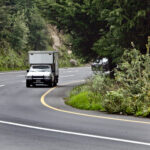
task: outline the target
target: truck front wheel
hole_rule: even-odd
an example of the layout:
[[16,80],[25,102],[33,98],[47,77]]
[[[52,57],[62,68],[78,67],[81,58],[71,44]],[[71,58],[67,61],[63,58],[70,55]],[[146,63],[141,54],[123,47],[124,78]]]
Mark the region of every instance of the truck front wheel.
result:
[[57,76],[56,78],[55,76],[54,82],[54,86],[57,86],[58,80]]
[[48,86],[51,87],[53,87],[53,82],[51,80],[49,83],[48,81]]
[[28,81],[26,81],[26,87],[30,87],[30,82]]
[[57,86],[57,82],[58,83],[55,79],[54,84],[54,86]]

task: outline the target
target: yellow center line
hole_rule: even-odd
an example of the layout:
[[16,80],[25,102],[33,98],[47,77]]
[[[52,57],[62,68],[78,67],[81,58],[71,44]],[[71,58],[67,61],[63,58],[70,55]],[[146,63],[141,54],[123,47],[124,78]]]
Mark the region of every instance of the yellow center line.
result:
[[[95,115],[91,115],[82,113],[74,112],[61,109],[59,109],[50,105],[48,105],[45,101],[45,97],[51,92],[57,88],[58,87],[55,87],[50,89],[41,96],[41,102],[44,106],[53,110],[65,113],[72,114],[80,116],[82,116],[94,118],[104,119],[118,121],[126,122],[135,123],[146,124],[150,124],[150,122],[142,121],[132,120],[124,119],[109,117]],[[76,83],[83,82],[84,80],[80,81],[77,81],[64,84],[62,84],[64,85],[62,86],[71,84]]]

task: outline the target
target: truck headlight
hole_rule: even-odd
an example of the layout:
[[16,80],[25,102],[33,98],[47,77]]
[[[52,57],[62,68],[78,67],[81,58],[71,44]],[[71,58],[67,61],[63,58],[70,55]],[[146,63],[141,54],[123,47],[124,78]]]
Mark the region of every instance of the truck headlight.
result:
[[50,79],[52,77],[50,76],[44,76],[44,79]]
[[26,79],[32,79],[32,76],[26,76]]

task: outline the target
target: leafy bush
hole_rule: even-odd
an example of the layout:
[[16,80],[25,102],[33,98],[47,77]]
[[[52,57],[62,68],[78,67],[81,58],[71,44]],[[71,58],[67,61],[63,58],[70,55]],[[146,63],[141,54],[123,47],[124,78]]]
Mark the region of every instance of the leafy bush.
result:
[[136,104],[137,102],[136,97],[131,97],[133,98],[129,97],[126,97],[125,99],[124,97],[123,108],[124,106],[123,113],[130,115],[134,115],[136,113],[137,109]]
[[118,113],[123,111],[122,105],[124,100],[124,96],[121,91],[122,90],[117,90],[119,91],[111,91],[107,92],[106,97],[105,95],[104,106],[105,110],[111,113]]
[[99,93],[104,94],[108,91],[112,89],[111,88],[113,84],[114,81],[106,76],[101,74],[97,75],[96,75],[91,78],[90,77],[88,81],[87,79],[87,86],[88,86],[90,91],[92,91],[92,92],[97,94]]
[[[119,96],[120,95],[114,95],[114,94],[114,92],[119,92],[114,90],[111,94],[109,92],[108,97],[106,93],[107,103],[112,105],[108,108],[107,108],[106,104],[104,108],[111,112],[117,112],[121,111],[128,114],[134,114],[138,116],[149,116],[150,114],[150,92],[150,69],[149,71],[150,65],[150,59],[149,54],[144,55],[139,52],[138,50],[134,49],[131,50],[126,50],[123,55],[121,61],[121,62],[115,72],[115,77],[116,81],[120,84],[123,89],[120,94],[122,94],[122,97],[120,97],[120,102],[123,102],[121,104],[120,111],[118,107],[112,111],[111,106],[113,109],[115,104],[112,101],[113,98],[114,100],[114,96]],[[115,97],[115,100],[118,100],[119,97]],[[119,93],[115,93],[116,94],[118,94]],[[124,97],[126,98],[122,99]]]
[[149,82],[150,74],[150,69],[149,71],[150,65],[150,59],[149,54],[143,55],[138,51],[139,50],[134,49],[129,51],[130,50],[125,51],[124,55],[123,56],[121,61],[122,61],[118,66],[119,69],[117,69],[115,74],[116,80],[117,81],[123,85],[124,89],[126,89],[131,95],[134,94],[138,94],[142,93],[147,92],[150,90],[150,80]]

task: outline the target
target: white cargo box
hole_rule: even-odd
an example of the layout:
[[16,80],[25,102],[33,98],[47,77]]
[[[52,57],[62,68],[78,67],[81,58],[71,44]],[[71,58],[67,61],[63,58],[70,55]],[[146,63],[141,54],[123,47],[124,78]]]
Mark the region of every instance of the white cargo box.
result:
[[53,64],[54,63],[54,59],[55,55],[59,52],[55,51],[29,51],[29,63],[30,65],[35,64],[42,64],[40,65],[45,64]]

